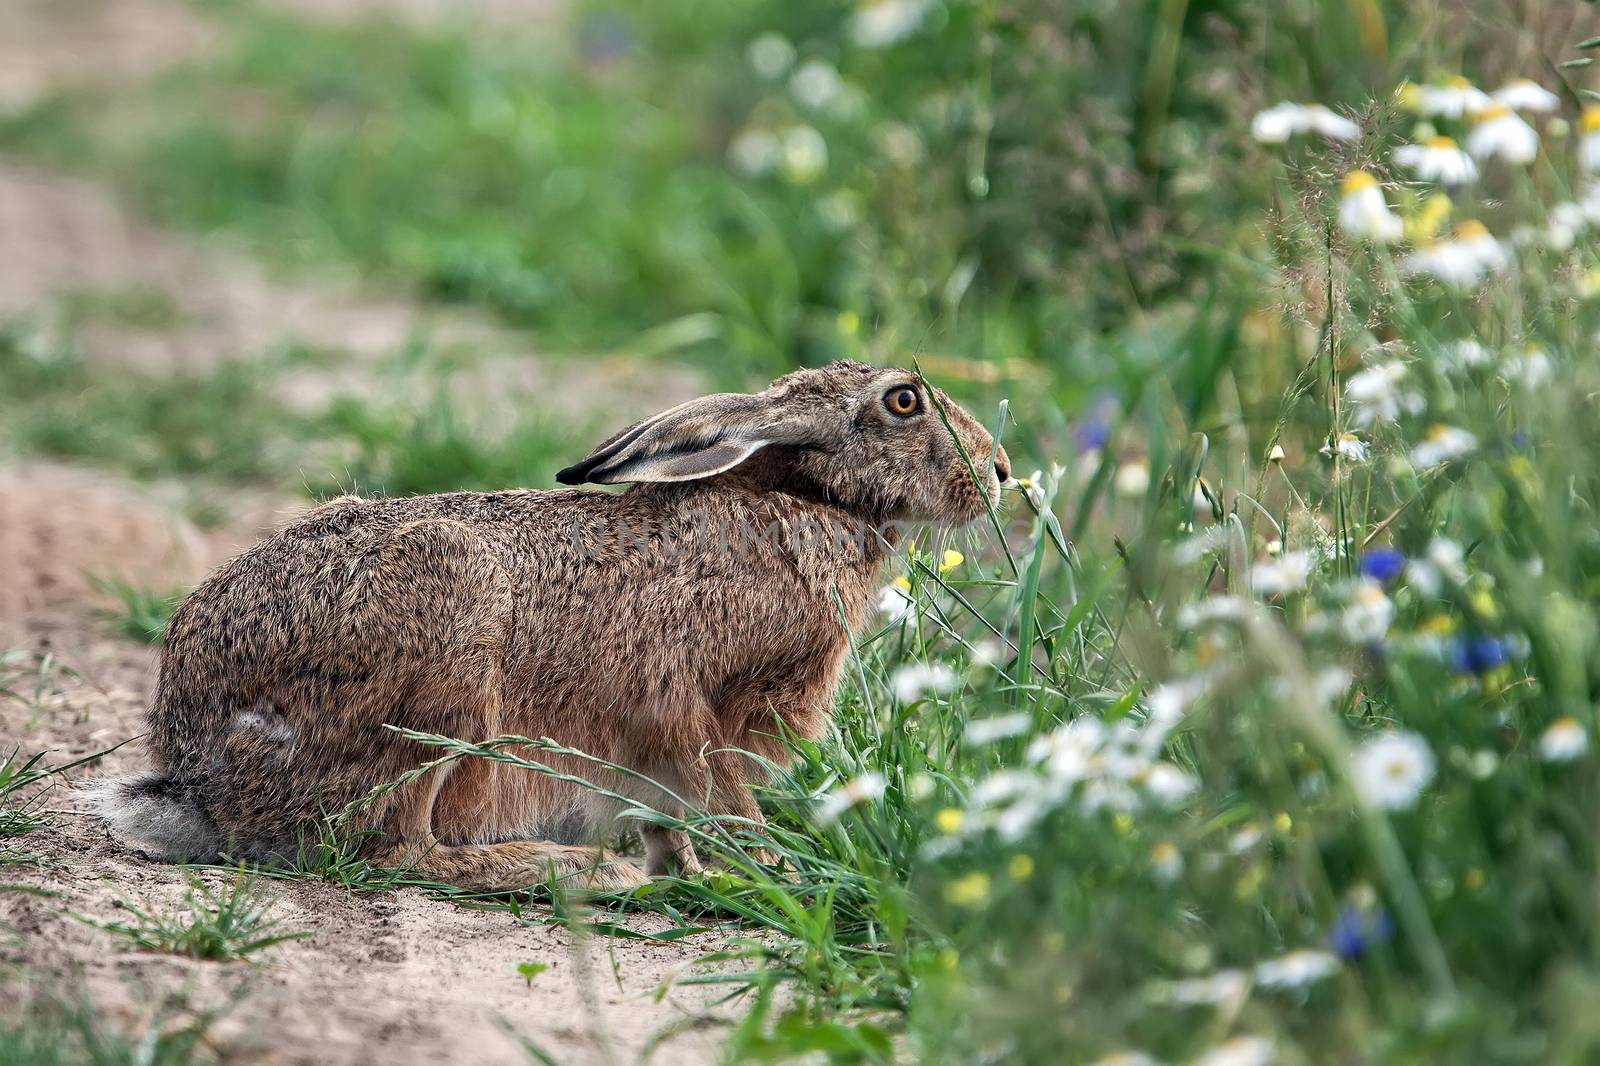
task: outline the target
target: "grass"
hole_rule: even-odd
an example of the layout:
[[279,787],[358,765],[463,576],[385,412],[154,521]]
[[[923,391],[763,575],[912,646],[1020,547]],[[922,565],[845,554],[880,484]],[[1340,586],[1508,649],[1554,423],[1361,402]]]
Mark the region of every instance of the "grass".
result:
[[162,644],[167,625],[173,612],[186,593],[182,591],[162,591],[135,585],[123,580],[114,578],[100,578],[94,582],[96,589],[117,601],[117,607],[103,612],[106,619],[120,635],[139,643]]
[[284,919],[270,916],[277,899],[266,895],[261,881],[238,870],[230,881],[214,887],[199,879],[191,879],[182,912],[168,915],[123,900],[119,907],[130,915],[129,921],[111,922],[83,919],[88,924],[121,937],[139,949],[218,961],[238,961],[273,946],[312,935],[308,932],[284,930]]
[[47,780],[51,772],[43,763],[43,752],[24,758],[14,749],[0,764],[0,843],[0,865],[28,861],[25,853],[13,850],[8,840],[36,831],[44,826],[45,820],[38,810],[40,793],[33,787]]
[[7,1066],[184,1066],[213,1059],[204,1049],[205,1036],[214,1018],[208,1015],[188,1016],[174,1006],[163,1006],[153,1018],[147,1019],[142,1034],[130,1036],[107,1024],[102,1012],[84,997],[59,994],[36,988],[28,997],[18,1017],[9,1012],[0,1017],[0,1046],[5,1047]]
[[39,654],[18,647],[0,652],[0,701],[12,701],[30,709],[35,718],[44,711],[47,697],[60,694],[62,679],[80,679],[78,672],[63,664],[50,652]]
[[[575,455],[571,426],[559,430],[544,416],[518,414],[492,424],[479,407],[468,407],[447,388],[452,362],[420,343],[406,346],[374,369],[384,401],[342,388],[308,410],[287,407],[274,388],[285,371],[327,356],[293,349],[254,358],[222,361],[214,370],[161,375],[129,371],[99,374],[78,355],[71,331],[45,331],[21,319],[0,326],[0,370],[15,387],[0,399],[0,440],[13,450],[111,466],[142,478],[182,478],[190,482],[278,486],[319,499],[347,492],[405,494],[550,483],[554,471]],[[167,592],[110,581],[104,587],[123,605],[117,623],[131,639],[151,642],[165,621]],[[197,516],[211,525],[227,519],[212,508]]]
[[34,864],[37,860],[32,854],[13,845],[10,839],[25,836],[49,825],[47,815],[41,809],[44,797],[53,785],[51,778],[101,757],[114,748],[92,754],[64,764],[52,766],[44,763],[46,753],[40,752],[24,757],[19,748],[13,747],[12,751],[0,761],[0,866],[11,864]]

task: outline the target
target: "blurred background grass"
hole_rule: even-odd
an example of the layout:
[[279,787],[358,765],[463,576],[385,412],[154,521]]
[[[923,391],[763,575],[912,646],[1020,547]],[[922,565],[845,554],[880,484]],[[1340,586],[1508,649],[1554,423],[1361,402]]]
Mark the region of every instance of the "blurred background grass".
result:
[[[1109,395],[1132,408],[1158,371],[1198,429],[1215,416],[1214,381],[1228,371],[1251,430],[1265,433],[1297,365],[1259,312],[1273,266],[1258,209],[1274,198],[1266,154],[1240,134],[1256,109],[1282,98],[1361,103],[1402,76],[1463,69],[1483,79],[1552,65],[1582,32],[1585,5],[1196,2],[1157,0],[1133,5],[990,0],[970,3],[578,3],[490,33],[466,18],[420,27],[375,14],[352,22],[307,22],[243,0],[211,0],[196,6],[223,27],[221,44],[143,84],[55,93],[0,121],[0,146],[107,179],[160,221],[238,237],[268,262],[313,277],[339,270],[384,287],[490,311],[543,353],[621,353],[642,363],[687,363],[719,387],[748,387],[793,367],[845,357],[921,363],[975,402],[1010,393],[1035,434]],[[547,471],[548,463],[497,464],[481,457],[433,479],[396,475],[414,490]],[[322,425],[372,453],[393,433],[347,409]],[[123,317],[162,313],[162,293],[94,310]],[[181,466],[188,427],[156,428]],[[32,425],[31,443],[63,448],[72,434]],[[244,457],[216,467],[226,475],[258,473]],[[239,451],[262,455],[246,417]],[[877,42],[899,18],[906,40]],[[209,411],[241,407],[207,391]]]

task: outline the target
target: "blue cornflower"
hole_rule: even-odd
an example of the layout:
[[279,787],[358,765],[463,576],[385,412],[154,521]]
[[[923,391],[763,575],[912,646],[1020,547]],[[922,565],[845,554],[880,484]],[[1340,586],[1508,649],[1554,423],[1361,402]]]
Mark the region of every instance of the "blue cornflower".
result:
[[1330,930],[1329,937],[1331,947],[1340,956],[1349,960],[1359,959],[1375,944],[1387,941],[1392,938],[1394,931],[1393,923],[1386,909],[1368,911],[1346,906],[1339,914]]
[[1403,571],[1406,561],[1405,555],[1397,549],[1390,547],[1378,547],[1363,553],[1360,559],[1359,567],[1361,574],[1378,582],[1387,584],[1398,578]]
[[1080,452],[1096,451],[1103,448],[1109,441],[1111,433],[1110,423],[1098,418],[1091,418],[1079,426],[1076,432],[1076,444]]
[[1489,636],[1465,636],[1456,639],[1449,648],[1448,659],[1451,668],[1457,672],[1481,674],[1490,672],[1509,661],[1509,651],[1503,641]]

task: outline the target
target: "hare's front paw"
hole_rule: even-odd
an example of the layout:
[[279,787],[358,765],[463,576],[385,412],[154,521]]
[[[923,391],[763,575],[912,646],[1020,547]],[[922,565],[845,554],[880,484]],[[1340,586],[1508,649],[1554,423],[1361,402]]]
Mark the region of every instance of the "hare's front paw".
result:
[[681,831],[657,827],[648,827],[641,832],[645,850],[645,873],[652,877],[667,876],[675,873],[682,877],[697,876],[703,872],[703,867],[687,834]]

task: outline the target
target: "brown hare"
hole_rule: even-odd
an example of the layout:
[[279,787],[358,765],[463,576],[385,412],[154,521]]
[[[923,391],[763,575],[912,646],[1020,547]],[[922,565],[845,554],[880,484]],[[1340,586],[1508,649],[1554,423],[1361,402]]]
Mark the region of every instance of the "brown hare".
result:
[[[369,500],[346,496],[316,508],[217,569],[179,607],[170,620],[148,732],[158,771],[101,786],[98,806],[114,830],[140,849],[172,859],[281,858],[322,818],[439,753],[396,734],[386,724],[476,741],[503,734],[544,737],[638,772],[716,815],[761,819],[749,784],[761,765],[744,752],[782,760],[782,731],[815,738],[824,729],[852,630],[866,622],[898,522],[971,523],[997,500],[1009,459],[975,419],[911,372],[840,362],[783,376],[757,395],[717,394],[680,405],[619,432],[557,478],[565,484],[636,482],[622,494],[587,490],[471,492]],[[595,889],[642,882],[640,868],[593,847],[620,808],[589,788],[480,759],[445,765],[353,811],[367,854],[454,884],[488,890],[521,888],[555,875]],[[653,826],[643,829],[646,873],[700,868],[685,834]],[[539,753],[539,760],[666,811],[664,795],[634,777]]]

